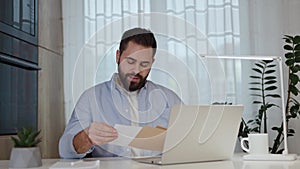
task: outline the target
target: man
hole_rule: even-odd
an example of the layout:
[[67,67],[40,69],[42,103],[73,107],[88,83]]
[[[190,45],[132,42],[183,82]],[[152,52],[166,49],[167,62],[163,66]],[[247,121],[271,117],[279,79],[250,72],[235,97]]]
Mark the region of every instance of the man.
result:
[[181,104],[180,98],[172,91],[164,87],[147,80],[149,74],[153,63],[157,46],[155,38],[152,32],[148,30],[140,28],[135,28],[127,31],[123,34],[119,49],[116,53],[116,62],[118,65],[118,72],[113,75],[110,81],[99,84],[84,92],[78,101],[75,107],[70,120],[59,142],[59,153],[62,158],[82,158],[91,153],[93,157],[122,156],[133,156],[137,155],[141,156],[154,154],[151,151],[141,150],[130,147],[125,147],[114,145],[108,143],[118,138],[118,132],[112,127],[116,124],[139,126],[150,126],[154,127],[159,126],[167,127],[169,118],[170,109],[173,104]]

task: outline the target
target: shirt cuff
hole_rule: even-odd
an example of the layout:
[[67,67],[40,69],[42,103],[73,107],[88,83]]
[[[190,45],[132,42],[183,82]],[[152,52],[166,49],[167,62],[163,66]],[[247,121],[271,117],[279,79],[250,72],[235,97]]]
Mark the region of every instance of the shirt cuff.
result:
[[77,153],[74,147],[73,142],[74,136],[71,140],[71,144],[70,142],[72,152],[74,152],[75,153],[77,158],[84,158],[87,154],[92,152],[95,148],[95,145],[92,146],[92,148],[91,146],[87,152],[79,154],[80,153]]

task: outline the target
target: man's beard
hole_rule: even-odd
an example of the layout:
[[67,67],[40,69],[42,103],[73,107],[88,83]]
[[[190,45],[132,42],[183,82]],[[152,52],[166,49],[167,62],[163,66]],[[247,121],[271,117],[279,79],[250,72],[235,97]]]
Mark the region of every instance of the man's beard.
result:
[[[119,76],[124,88],[127,90],[133,92],[131,91],[136,91],[140,89],[145,85],[147,77],[148,77],[148,75],[143,78],[140,74],[136,74],[128,73],[126,74],[122,73],[119,69]],[[139,79],[139,82],[135,82],[129,81],[128,80],[130,76],[134,76]]]

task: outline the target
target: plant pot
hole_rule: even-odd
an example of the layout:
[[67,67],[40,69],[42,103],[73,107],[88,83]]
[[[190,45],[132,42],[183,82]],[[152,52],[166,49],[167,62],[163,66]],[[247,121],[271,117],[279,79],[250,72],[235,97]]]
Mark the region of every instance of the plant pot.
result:
[[38,167],[42,165],[41,159],[41,155],[39,147],[18,148],[17,148],[16,147],[12,149],[10,157],[9,166],[11,168],[23,168]]

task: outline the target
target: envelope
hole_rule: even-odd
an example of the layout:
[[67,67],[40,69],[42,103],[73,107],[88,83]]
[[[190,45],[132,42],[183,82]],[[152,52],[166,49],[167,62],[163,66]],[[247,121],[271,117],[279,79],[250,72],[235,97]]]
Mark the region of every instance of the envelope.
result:
[[155,128],[148,126],[144,126],[139,132],[136,136],[129,144],[129,146],[131,146],[137,148],[149,150],[158,151],[163,151],[164,142],[166,133],[166,129],[162,127],[158,126]]

